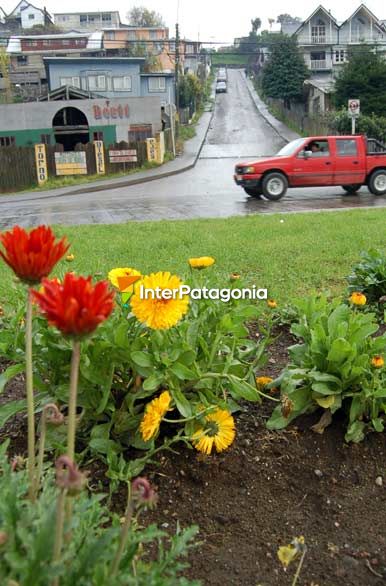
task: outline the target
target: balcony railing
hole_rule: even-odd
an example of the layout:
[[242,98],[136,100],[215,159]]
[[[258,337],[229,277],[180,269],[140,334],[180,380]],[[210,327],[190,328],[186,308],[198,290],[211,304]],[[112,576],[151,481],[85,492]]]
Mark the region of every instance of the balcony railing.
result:
[[326,42],[326,36],[324,35],[313,35],[311,38],[311,42],[314,44],[325,44]]
[[309,62],[309,66],[311,70],[323,70],[328,69],[331,67],[330,66],[327,62],[327,60],[312,60]]

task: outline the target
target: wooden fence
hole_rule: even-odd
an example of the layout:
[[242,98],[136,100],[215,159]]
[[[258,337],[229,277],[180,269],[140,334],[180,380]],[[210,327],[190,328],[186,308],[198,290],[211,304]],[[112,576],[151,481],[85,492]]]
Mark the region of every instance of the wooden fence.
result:
[[[11,146],[0,148],[0,193],[4,193],[26,189],[37,186],[37,176],[35,160],[35,151],[34,147],[22,147]],[[146,142],[121,142],[110,145],[104,145],[105,171],[106,175],[115,173],[124,172],[142,166],[147,160],[147,153]],[[75,145],[75,151],[82,151],[86,153],[87,169],[87,174],[90,175],[96,174],[96,161],[94,143],[80,144]],[[54,145],[46,145],[46,151],[48,178],[52,178],[56,176],[55,160],[55,152],[63,152],[63,146],[59,144]],[[137,151],[137,162],[111,162],[109,155],[109,150],[126,150],[128,149]]]

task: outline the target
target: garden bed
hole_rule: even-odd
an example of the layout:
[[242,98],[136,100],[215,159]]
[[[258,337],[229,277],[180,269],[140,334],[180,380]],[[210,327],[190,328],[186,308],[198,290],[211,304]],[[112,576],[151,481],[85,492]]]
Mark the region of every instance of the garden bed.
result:
[[[320,413],[300,418],[285,430],[278,432],[268,431],[264,425],[273,407],[266,404],[245,404],[245,410],[236,416],[237,438],[232,447],[220,455],[205,457],[177,445],[178,454],[162,453],[158,459],[158,466],[148,467],[145,472],[158,488],[159,499],[157,508],[141,518],[147,523],[155,522],[173,534],[178,521],[183,527],[194,523],[200,526],[199,545],[190,556],[191,569],[185,574],[191,578],[200,579],[203,585],[274,586],[291,584],[294,567],[285,572],[277,558],[277,549],[299,535],[304,535],[308,549],[299,583],[306,586],[357,585],[381,586],[386,580],[385,487],[375,483],[379,476],[386,482],[386,447],[384,434],[370,434],[361,444],[345,444],[344,439],[344,423],[335,415],[333,424],[320,436],[309,429],[317,420]],[[262,374],[276,376],[287,362],[287,347],[294,342],[285,328],[270,348],[270,359]],[[12,454],[26,450],[26,421],[24,416],[17,416],[8,422],[0,438],[10,437]],[[10,383],[2,397],[2,403],[24,396],[24,383],[21,376]],[[123,511],[126,496],[124,492],[115,495],[114,506]],[[105,480],[102,466],[93,470],[93,479]]]

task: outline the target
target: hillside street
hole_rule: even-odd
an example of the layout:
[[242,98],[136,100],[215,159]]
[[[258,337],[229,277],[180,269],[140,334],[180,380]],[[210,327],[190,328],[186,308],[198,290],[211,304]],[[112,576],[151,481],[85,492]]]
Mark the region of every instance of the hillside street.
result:
[[[0,227],[4,229],[14,225],[31,226],[43,223],[54,224],[115,223],[131,220],[185,219],[203,217],[224,217],[257,213],[287,212],[329,209],[386,206],[386,198],[371,196],[365,187],[361,189],[359,196],[344,196],[340,187],[289,190],[286,196],[279,202],[272,202],[250,198],[233,181],[234,165],[241,160],[249,160],[277,152],[286,142],[255,107],[242,70],[228,70],[228,92],[216,96],[215,110],[200,155],[194,168],[179,174],[131,186],[111,186],[105,189],[99,184],[100,191],[93,191],[86,185],[38,194],[33,193],[0,197]],[[179,164],[177,160],[159,169],[163,173]]]

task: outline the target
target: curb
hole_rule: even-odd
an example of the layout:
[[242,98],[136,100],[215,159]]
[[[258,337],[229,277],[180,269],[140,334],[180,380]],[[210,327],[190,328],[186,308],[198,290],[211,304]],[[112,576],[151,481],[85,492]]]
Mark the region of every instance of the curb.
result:
[[[97,192],[112,189],[117,189],[123,187],[136,185],[168,177],[179,174],[194,168],[200,155],[208,133],[214,114],[214,107],[213,109],[198,149],[193,159],[193,161],[186,165],[176,169],[157,174],[150,175],[145,177],[134,179],[128,179],[119,183],[104,183],[99,185],[89,186],[85,185],[76,189],[62,193],[58,193],[50,195],[42,195],[35,198],[19,200],[21,203],[27,201],[37,201],[55,198],[63,196]],[[4,196],[0,196],[0,203],[9,203],[2,199],[8,197],[6,196],[13,198],[9,201],[13,203],[15,201],[15,194],[4,194]],[[59,192],[61,188],[57,188]],[[29,195],[33,195],[32,191]]]
[[287,143],[291,142],[290,141],[290,140],[281,133],[269,119],[263,111],[263,110],[257,103],[253,94],[255,90],[250,87],[250,83],[252,83],[253,82],[247,83],[251,80],[246,80],[246,85],[247,87],[252,100],[256,108],[260,114],[265,120],[268,124],[278,135],[281,139]]

